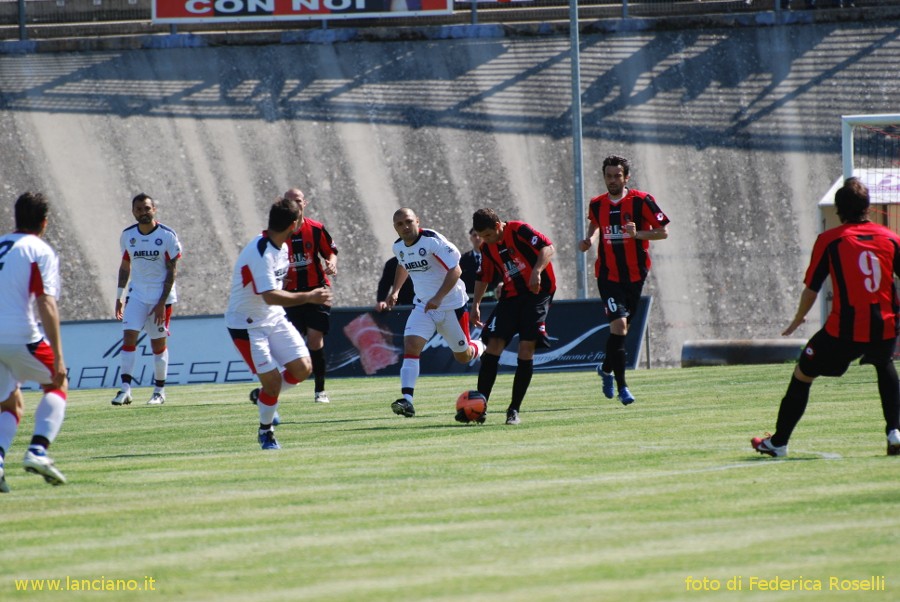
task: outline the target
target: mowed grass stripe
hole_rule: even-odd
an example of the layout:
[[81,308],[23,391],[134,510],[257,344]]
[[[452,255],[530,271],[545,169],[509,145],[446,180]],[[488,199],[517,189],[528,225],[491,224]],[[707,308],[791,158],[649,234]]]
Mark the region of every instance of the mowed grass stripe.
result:
[[[19,468],[37,396],[29,392],[21,432],[6,464],[13,493],[2,497],[4,545],[0,549],[0,599],[59,600],[60,593],[16,593],[14,578],[155,578],[158,591],[71,594],[86,598],[193,600],[540,600],[697,600],[728,595],[685,591],[684,577],[847,578],[886,575],[888,592],[816,592],[815,600],[897,600],[900,573],[890,560],[899,519],[894,517],[897,459],[885,457],[881,413],[871,367],[853,367],[844,379],[818,382],[785,461],[754,456],[748,439],[772,428],[792,365],[633,372],[628,380],[639,401],[628,408],[602,397],[594,373],[536,373],[517,428],[503,425],[512,376],[499,376],[486,425],[461,426],[453,421],[455,395],[473,385],[473,377],[422,377],[416,391],[417,418],[405,419],[389,411],[399,383],[391,378],[330,380],[331,405],[314,405],[308,383],[282,396],[281,452],[261,453],[255,442],[256,410],[247,400],[248,385],[171,387],[162,408],[109,406],[109,391],[73,391],[63,431],[51,451],[71,484],[53,489]],[[740,599],[794,599],[789,592],[743,592]]]

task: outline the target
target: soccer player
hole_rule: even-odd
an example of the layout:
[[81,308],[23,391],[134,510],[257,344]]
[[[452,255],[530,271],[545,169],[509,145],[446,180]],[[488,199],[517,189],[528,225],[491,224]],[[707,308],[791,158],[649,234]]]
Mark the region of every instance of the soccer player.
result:
[[386,301],[387,310],[392,309],[398,303],[398,295],[408,277],[412,279],[415,292],[414,307],[407,320],[404,332],[404,356],[400,371],[402,397],[392,403],[391,408],[395,414],[411,417],[415,416],[414,402],[414,388],[420,372],[419,362],[421,353],[429,339],[437,332],[443,337],[458,362],[465,364],[479,358],[484,350],[482,342],[470,340],[469,325],[468,298],[463,284],[460,279],[461,269],[459,265],[460,252],[454,245],[438,232],[420,227],[419,219],[411,208],[400,208],[393,214],[393,226],[400,237],[391,248],[399,261],[392,290]]
[[775,457],[785,457],[790,436],[806,409],[812,382],[819,376],[842,376],[852,361],[860,357],[875,367],[887,437],[887,455],[900,455],[900,388],[893,358],[900,326],[900,302],[893,278],[900,275],[900,236],[885,227],[868,221],[869,191],[858,178],[848,178],[834,196],[835,207],[842,224],[819,235],[814,245],[796,315],[782,334],[787,337],[801,325],[816,299],[826,277],[830,276],[834,292],[832,309],[823,328],[813,335],[801,353],[778,413],[775,434],[753,438],[751,443],[756,452]]
[[603,175],[608,192],[594,198],[590,201],[588,213],[589,227],[586,238],[579,243],[580,251],[585,252],[590,249],[599,231],[598,257],[594,266],[598,289],[609,321],[609,333],[603,363],[596,368],[602,379],[602,392],[606,398],[613,399],[615,386],[618,390],[618,399],[625,406],[636,401],[626,382],[626,353],[625,342],[631,316],[636,311],[651,264],[648,241],[667,239],[669,218],[661,211],[652,194],[626,187],[630,177],[630,166],[627,159],[617,156],[609,156],[603,160]]
[[48,223],[49,204],[41,193],[25,192],[15,202],[15,232],[0,238],[0,324],[0,408],[0,493],[10,492],[5,479],[4,461],[17,431],[23,412],[24,403],[19,384],[25,381],[35,381],[42,386],[44,393],[36,409],[33,435],[23,461],[25,471],[41,475],[51,485],[61,485],[67,482],[46,451],[58,434],[64,419],[67,395],[66,367],[64,362],[57,302],[60,291],[59,261],[55,252],[42,238]]
[[149,336],[153,353],[155,387],[147,405],[161,405],[165,403],[165,384],[168,366],[167,339],[173,304],[177,301],[176,284],[176,264],[182,253],[182,248],[175,231],[156,220],[157,205],[150,196],[141,192],[132,199],[132,212],[137,222],[123,231],[120,238],[122,258],[118,274],[118,288],[115,306],[115,318],[123,322],[123,342],[121,352],[121,388],[110,402],[115,406],[128,405],[133,401],[132,384],[138,338],[142,330]]
[[[285,282],[284,290],[305,292],[332,285],[327,276],[335,276],[337,272],[337,248],[330,235],[321,223],[304,216],[304,212],[309,203],[300,189],[292,188],[285,193],[283,197],[296,201],[300,207],[300,221],[289,242],[291,263]],[[329,404],[330,400],[325,390],[326,363],[324,353],[324,337],[329,331],[331,306],[327,304],[316,304],[306,303],[301,305],[286,307],[287,318],[305,337],[311,358],[314,381],[314,402]]]
[[[475,287],[472,313],[475,324],[483,327],[482,336],[487,342],[478,377],[478,390],[489,400],[496,378],[501,354],[515,334],[519,335],[517,366],[513,383],[511,401],[507,410],[506,425],[520,425],[519,412],[533,374],[535,348],[550,346],[545,323],[556,287],[551,259],[555,252],[552,242],[544,235],[525,222],[517,221],[503,222],[492,209],[480,209],[473,214],[473,228],[483,240],[481,269]],[[485,322],[481,321],[480,304],[496,272],[503,277],[500,298],[493,313]]]
[[235,345],[251,371],[258,376],[261,386],[258,395],[259,430],[258,442],[263,450],[280,449],[273,428],[280,393],[287,388],[297,385],[308,377],[312,370],[309,351],[300,333],[286,318],[285,308],[303,304],[331,304],[332,297],[330,288],[322,287],[304,292],[291,292],[283,290],[283,282],[289,271],[289,240],[300,224],[301,208],[293,199],[280,198],[270,207],[267,230],[253,239],[240,253],[234,268],[228,307],[225,316],[226,326]]

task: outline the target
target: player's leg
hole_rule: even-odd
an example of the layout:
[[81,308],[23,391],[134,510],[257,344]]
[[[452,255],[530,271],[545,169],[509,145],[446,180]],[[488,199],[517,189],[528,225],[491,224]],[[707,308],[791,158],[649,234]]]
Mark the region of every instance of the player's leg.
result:
[[516,425],[520,424],[519,412],[533,375],[534,356],[536,344],[536,340],[523,340],[520,335],[517,357],[517,365],[513,381],[511,401],[507,409],[506,425]]
[[[261,388],[259,394],[257,406],[260,418],[259,443],[263,449],[279,449],[280,447],[274,437],[274,426],[280,422],[278,415],[279,396],[287,389],[297,385],[309,376],[311,369],[308,350],[302,337],[293,325],[284,318],[269,327],[252,329],[250,333],[251,353],[259,370]],[[285,367],[280,371],[279,366]]]
[[482,334],[482,340],[486,340],[486,347],[480,358],[480,366],[477,383],[477,390],[489,400],[498,373],[500,357],[513,335],[516,322],[517,301],[514,297],[509,299],[502,299],[498,302],[489,318],[484,323]]
[[277,414],[278,399],[281,389],[282,376],[280,371],[276,366],[264,372],[259,372],[258,376],[261,386],[258,396],[257,404],[259,419],[258,442],[263,450],[281,449],[274,436],[274,424]]
[[[327,333],[329,323],[327,319],[330,314],[326,312],[323,319],[320,309],[324,307],[330,312],[330,307],[310,304],[303,304],[285,308],[287,321],[302,335],[306,338],[305,344],[309,352],[312,368],[312,372],[315,376],[314,393],[314,401],[320,403],[326,403],[330,401],[324,391],[324,375],[325,371],[324,352],[324,334]],[[296,383],[291,383],[291,377],[284,379],[283,384],[289,387]]]
[[111,403],[117,406],[130,404],[133,399],[132,388],[133,373],[136,362],[136,347],[140,332],[144,327],[152,308],[146,304],[129,297],[123,311],[123,341],[120,353],[120,372],[121,386]]
[[467,364],[480,357],[485,348],[484,343],[478,340],[471,340],[469,332],[469,316],[467,308],[464,306],[455,310],[434,311],[436,329],[448,345],[453,353],[455,360],[463,364]]
[[129,329],[123,332],[123,341],[120,353],[120,379],[121,383],[119,389],[111,402],[115,406],[127,405],[131,403],[133,399],[132,388],[133,373],[136,361],[136,347],[139,335],[139,331]]
[[307,379],[312,371],[312,367],[309,350],[302,336],[292,323],[283,319],[271,327],[269,339],[273,356],[276,362],[285,368],[281,374],[280,389],[282,393],[296,386]]
[[329,403],[330,399],[325,391],[325,380],[326,366],[324,350],[324,333],[318,329],[308,328],[307,343],[309,347],[312,369],[312,374],[314,378],[314,401],[317,403]]
[[314,402],[319,403],[329,403],[330,399],[325,391],[325,378],[327,369],[324,348],[324,337],[328,334],[330,327],[330,313],[331,307],[326,305],[307,305],[307,323],[307,344],[309,349],[314,379]]
[[893,351],[896,347],[896,339],[871,344],[865,353],[868,363],[872,363],[876,369],[878,387],[885,423],[885,430],[887,437],[887,455],[900,455],[900,384],[893,359]]
[[546,322],[552,297],[548,295],[536,296],[530,295],[523,298],[519,314],[519,322],[517,326],[520,340],[518,345],[517,366],[513,382],[511,401],[507,411],[507,417],[506,424],[515,425],[520,424],[519,411],[533,376],[534,358],[536,347],[549,348],[550,344],[546,329]]
[[606,398],[611,399],[614,395],[614,385],[619,389],[621,402],[626,405],[635,400],[628,390],[625,376],[626,354],[625,343],[628,326],[627,320],[629,312],[626,300],[626,292],[623,286],[619,283],[598,279],[598,288],[609,324],[609,334],[607,340],[603,362],[597,369],[603,381],[602,392]]
[[400,371],[401,396],[391,404],[392,411],[396,414],[408,417],[415,416],[414,399],[414,392],[420,372],[420,356],[428,338],[415,334],[405,334],[404,339],[404,354]]
[[396,414],[411,417],[415,416],[414,401],[414,391],[420,372],[420,355],[427,341],[434,335],[436,328],[433,312],[425,312],[421,306],[413,308],[407,320],[404,330],[404,353],[400,371],[401,396],[391,404],[392,411]]
[[787,446],[793,431],[805,412],[808,402],[812,383],[819,376],[840,376],[845,372],[850,362],[861,354],[861,350],[857,350],[858,346],[840,341],[820,329],[807,343],[801,353],[785,394],[781,401],[777,417],[775,434],[762,438],[754,438],[751,443],[755,450],[762,454],[778,457],[787,455]]
[[149,405],[162,405],[165,401],[165,385],[169,360],[167,341],[172,310],[171,303],[165,307],[165,319],[163,325],[157,325],[152,313],[148,318],[144,331],[150,333],[154,367],[154,390],[151,397],[147,403]]
[[5,398],[0,404],[0,493],[6,493],[10,491],[5,479],[5,460],[6,454],[10,449],[18,428],[23,412],[23,399],[16,380],[7,366],[0,361],[0,394]]
[[31,441],[24,455],[23,464],[26,471],[42,476],[46,482],[55,485],[63,485],[66,481],[64,475],[55,467],[55,463],[47,454],[48,449],[60,431],[65,416],[68,382],[64,377],[59,385],[54,384],[55,376],[54,370],[55,358],[52,348],[44,339],[36,343],[22,347],[22,352],[13,371],[20,382],[33,381],[41,384],[44,392],[34,413],[34,429]]

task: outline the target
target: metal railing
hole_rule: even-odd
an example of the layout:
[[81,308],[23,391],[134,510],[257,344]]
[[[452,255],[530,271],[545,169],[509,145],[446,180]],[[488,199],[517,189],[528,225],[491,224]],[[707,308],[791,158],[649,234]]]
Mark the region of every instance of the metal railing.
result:
[[[0,40],[16,40],[156,33],[183,33],[229,31],[296,30],[349,27],[359,28],[557,21],[569,20],[569,0],[527,0],[504,2],[455,2],[453,14],[436,16],[334,20],[301,20],[289,21],[182,24],[175,26],[151,23],[151,0],[0,0]],[[650,18],[772,12],[776,17],[788,11],[827,10],[840,9],[859,12],[869,7],[900,6],[900,0],[579,0],[579,19],[611,19]]]

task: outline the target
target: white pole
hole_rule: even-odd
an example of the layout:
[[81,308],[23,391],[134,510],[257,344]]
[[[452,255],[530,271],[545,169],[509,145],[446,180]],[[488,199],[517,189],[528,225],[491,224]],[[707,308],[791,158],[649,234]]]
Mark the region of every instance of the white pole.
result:
[[576,287],[577,299],[583,299],[587,298],[586,287],[586,254],[581,252],[577,249],[578,241],[582,240],[585,234],[585,219],[586,213],[584,199],[582,144],[582,115],[580,75],[580,47],[578,23],[578,7],[577,0],[569,0],[570,27],[572,104],[573,171],[574,206],[575,216],[575,227]]

